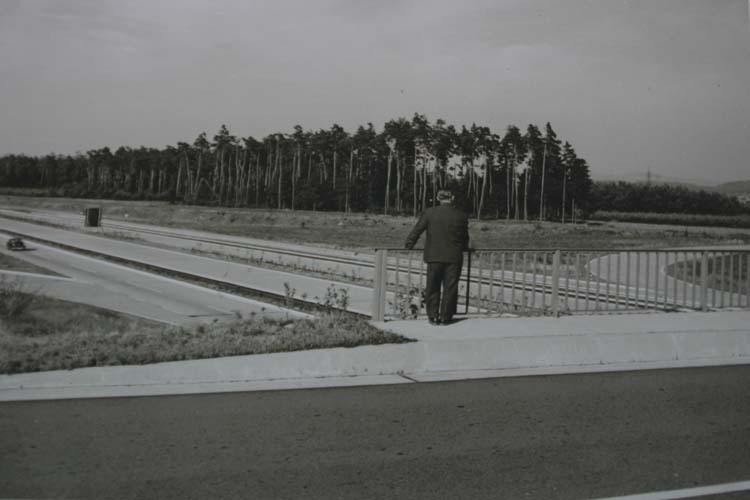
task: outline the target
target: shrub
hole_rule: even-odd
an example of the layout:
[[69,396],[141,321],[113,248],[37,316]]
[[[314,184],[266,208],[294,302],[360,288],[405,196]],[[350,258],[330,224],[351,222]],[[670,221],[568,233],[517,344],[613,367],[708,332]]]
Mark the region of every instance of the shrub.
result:
[[332,313],[334,309],[345,310],[348,308],[349,302],[348,292],[346,288],[342,288],[336,289],[334,284],[330,284],[326,290],[326,294],[323,299],[323,301],[318,303],[322,305],[329,315]]
[[4,276],[0,276],[0,318],[9,319],[17,317],[23,314],[35,301],[35,294],[25,288],[24,283],[20,280],[8,280]]

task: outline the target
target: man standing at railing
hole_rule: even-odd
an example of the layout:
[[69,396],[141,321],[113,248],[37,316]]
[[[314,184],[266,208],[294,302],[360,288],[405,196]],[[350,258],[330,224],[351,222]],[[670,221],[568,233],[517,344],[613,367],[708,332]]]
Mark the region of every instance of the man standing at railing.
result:
[[424,249],[424,260],[427,264],[426,301],[426,308],[430,324],[446,324],[451,322],[457,308],[458,292],[458,285],[462,267],[463,254],[469,247],[468,219],[466,214],[453,206],[454,197],[450,191],[440,190],[436,196],[440,204],[425,211],[407,238],[405,248],[412,249],[423,232],[427,231]]

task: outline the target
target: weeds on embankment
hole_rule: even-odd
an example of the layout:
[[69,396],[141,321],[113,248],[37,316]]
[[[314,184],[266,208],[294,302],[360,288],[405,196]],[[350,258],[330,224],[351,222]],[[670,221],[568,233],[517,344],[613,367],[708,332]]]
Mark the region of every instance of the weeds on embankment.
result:
[[26,288],[21,280],[9,279],[4,276],[0,276],[0,320],[10,321],[23,315],[36,299],[36,293],[31,291]]
[[0,270],[6,270],[48,275],[57,276],[61,276],[60,274],[45,268],[33,264],[24,260],[2,253],[0,253]]
[[160,362],[338,347],[407,342],[408,340],[396,334],[380,331],[365,320],[331,310],[314,319],[270,318],[257,315],[242,317],[238,314],[234,320],[186,327],[169,326],[92,307],[28,294],[31,298],[29,304],[22,312],[0,318],[0,372],[4,374],[100,366],[149,364]]

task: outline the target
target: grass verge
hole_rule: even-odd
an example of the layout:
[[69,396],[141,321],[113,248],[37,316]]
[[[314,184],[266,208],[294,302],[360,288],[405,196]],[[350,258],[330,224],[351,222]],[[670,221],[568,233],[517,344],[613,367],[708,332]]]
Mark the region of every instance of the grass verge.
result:
[[7,270],[40,274],[54,276],[61,276],[61,275],[42,267],[30,263],[23,260],[4,253],[0,252],[0,270]]
[[324,315],[316,319],[272,319],[257,316],[191,327],[173,327],[97,308],[39,296],[35,296],[31,305],[20,314],[0,318],[0,373],[6,374],[99,366],[151,364],[159,362],[339,347],[406,342],[411,340],[392,333],[380,331],[364,320],[334,313]]
[[[169,204],[165,202],[69,199],[65,198],[46,198],[0,195],[0,205],[11,207],[71,212],[80,214],[84,207],[95,204],[102,207],[104,219],[130,221],[169,227],[198,230],[270,240],[351,249],[356,251],[390,247],[402,248],[406,237],[416,221],[415,217],[364,213],[318,212],[247,208],[226,208]],[[470,221],[470,234],[474,248],[576,248],[585,249],[650,248],[723,244],[729,242],[750,243],[750,231],[737,228],[719,228],[706,221],[712,227],[660,226],[618,222],[590,224],[564,224],[548,222],[484,219]]]

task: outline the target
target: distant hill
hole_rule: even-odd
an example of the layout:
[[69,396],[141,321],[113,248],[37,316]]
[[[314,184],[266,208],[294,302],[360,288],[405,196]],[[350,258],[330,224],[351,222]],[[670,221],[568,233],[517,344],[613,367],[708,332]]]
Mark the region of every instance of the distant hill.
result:
[[750,193],[750,181],[735,181],[721,184],[714,187],[713,189],[724,194],[733,195],[745,194]]
[[[729,182],[716,185],[711,185],[703,184],[702,182],[663,176],[651,173],[650,182],[653,184],[666,184],[680,186],[690,189],[697,190],[702,190],[710,192],[717,192],[728,195],[738,195],[750,193],[750,180]],[[636,183],[645,183],[649,181],[649,176],[647,172],[636,172],[619,176],[611,175],[592,175],[593,181],[606,182],[615,182],[620,181]]]

